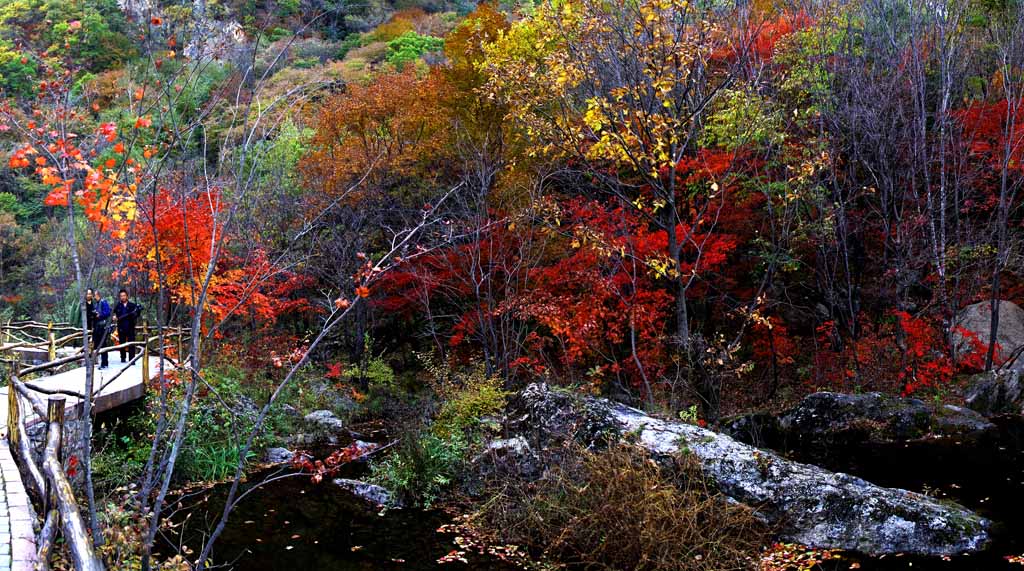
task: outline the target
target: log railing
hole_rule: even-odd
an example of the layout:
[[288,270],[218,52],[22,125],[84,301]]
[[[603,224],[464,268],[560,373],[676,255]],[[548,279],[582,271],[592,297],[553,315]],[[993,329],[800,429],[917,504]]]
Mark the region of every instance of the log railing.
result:
[[[46,514],[36,539],[37,555],[35,570],[50,570],[49,558],[59,530],[63,540],[68,546],[74,568],[78,571],[104,571],[104,565],[95,552],[69,479],[64,470],[62,454],[65,402],[65,397],[51,396],[46,403],[14,375],[10,375],[8,389],[8,438],[13,455],[20,468],[29,475],[26,486],[40,513]],[[37,462],[25,423],[25,416],[21,409],[21,398],[26,400],[35,413],[46,420],[46,435],[45,444]]]
[[[13,351],[20,349],[32,349],[47,353],[48,361],[42,364],[30,366],[19,371],[20,376],[36,372],[48,370],[83,359],[81,347],[83,334],[80,328],[75,328],[66,324],[41,323],[32,321],[10,322],[0,326],[0,352],[8,353],[8,358],[0,358],[5,363],[19,363]],[[182,354],[184,337],[189,333],[182,327],[164,327],[164,338],[177,338],[177,356]],[[94,353],[97,355],[122,350],[133,346],[142,347],[145,352],[149,345],[139,341],[104,347]],[[45,330],[41,332],[45,337],[21,333],[20,335],[43,340],[33,342],[19,337],[17,331],[33,330],[33,328]],[[58,350],[73,344],[78,348],[78,352],[58,358]],[[149,328],[144,322],[142,328],[143,338],[149,338]],[[72,330],[72,333],[56,337],[56,331]],[[148,362],[143,361],[143,366],[148,368]]]
[[[9,446],[23,476],[29,495],[43,519],[36,537],[37,558],[35,566],[36,571],[49,571],[51,552],[59,537],[67,545],[75,571],[104,571],[104,565],[95,552],[69,478],[64,470],[62,452],[66,395],[84,399],[87,395],[65,390],[49,390],[21,380],[25,375],[48,370],[83,359],[84,355],[80,350],[77,354],[13,371],[8,377],[8,403],[7,430]],[[100,349],[97,354],[141,345],[141,354],[134,359],[141,359],[143,384],[149,382],[150,346],[160,340],[160,335],[150,335],[148,326],[143,323],[143,340]],[[27,425],[32,413],[45,420],[45,439],[41,450],[37,450],[30,438]],[[178,356],[182,354],[183,340],[187,333],[183,328],[172,329],[164,328],[163,339],[177,338]],[[120,373],[93,389],[92,397],[98,394],[117,377]],[[51,334],[48,342],[53,357],[54,327],[46,327]],[[165,345],[160,352],[165,360],[171,360],[164,354],[169,347]],[[49,399],[44,402],[40,394],[45,394]],[[29,410],[24,410],[24,403],[28,403]],[[7,339],[6,330],[2,340]],[[76,336],[81,339],[81,331]]]

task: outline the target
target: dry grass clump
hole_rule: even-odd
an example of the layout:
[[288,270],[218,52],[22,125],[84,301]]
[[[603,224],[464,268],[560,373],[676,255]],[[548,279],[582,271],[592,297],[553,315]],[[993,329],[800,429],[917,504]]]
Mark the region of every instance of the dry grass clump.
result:
[[693,458],[676,458],[674,466],[663,467],[634,446],[620,445],[599,453],[577,450],[565,455],[561,463],[538,481],[506,480],[475,518],[503,541],[523,545],[551,560],[567,563],[570,568],[625,571],[717,571],[755,568],[758,549],[768,541],[768,529],[753,515],[751,508],[730,503],[710,486]]

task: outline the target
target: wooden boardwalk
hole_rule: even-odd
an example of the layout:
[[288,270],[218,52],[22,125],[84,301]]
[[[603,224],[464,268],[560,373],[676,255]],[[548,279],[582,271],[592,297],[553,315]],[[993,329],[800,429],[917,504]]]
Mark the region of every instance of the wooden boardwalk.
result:
[[[0,435],[3,441],[0,445],[0,486],[3,492],[0,496],[0,571],[26,571],[32,569],[36,558],[35,537],[32,508],[18,469],[14,461],[7,441],[8,387],[4,385],[0,390]],[[102,412],[143,397],[149,380],[159,377],[160,357],[149,357],[149,379],[143,379],[142,357],[130,366],[117,362],[117,354],[111,354],[111,366],[103,370],[96,368],[94,380],[94,412]],[[71,393],[84,394],[85,368],[79,367],[58,374],[31,379],[25,384],[48,391],[67,391]],[[78,418],[81,399],[69,394],[61,394],[66,400],[65,417],[69,420]],[[41,421],[23,399],[21,409],[26,416],[26,427]],[[36,391],[43,402],[51,395]],[[170,369],[170,361],[164,365]]]
[[[97,414],[140,398],[144,395],[146,384],[142,378],[141,358],[130,366],[116,362],[112,362],[110,367],[102,370],[96,368],[94,379],[94,390],[100,389],[94,395],[94,410]],[[28,385],[50,391],[61,390],[80,394],[84,393],[85,379],[85,367],[79,367],[55,375],[40,377],[27,381]],[[7,397],[8,386],[0,387],[0,420],[3,424],[0,428],[0,437],[6,437],[6,426],[8,402]],[[60,394],[66,398],[66,418],[70,420],[77,418],[80,399],[69,394]],[[149,371],[151,378],[156,378],[159,373],[159,357],[150,357]],[[46,401],[50,395],[36,391],[42,401]],[[28,415],[32,407],[24,406],[22,410]],[[29,418],[25,424],[31,424],[39,419]],[[117,360],[116,354],[110,361]],[[170,368],[170,362],[165,365]]]

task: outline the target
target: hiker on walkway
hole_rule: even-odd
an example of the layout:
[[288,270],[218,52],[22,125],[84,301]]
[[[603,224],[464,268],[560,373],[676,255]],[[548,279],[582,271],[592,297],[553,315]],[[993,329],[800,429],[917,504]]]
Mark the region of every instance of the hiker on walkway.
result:
[[88,288],[86,294],[86,305],[87,327],[90,333],[94,330],[95,322],[95,310],[96,312],[95,303],[94,291],[92,288]]
[[[141,314],[142,309],[140,305],[130,301],[126,290],[120,289],[118,296],[118,302],[114,309],[114,318],[117,328],[119,344],[135,342],[136,338],[136,328],[138,316]],[[120,349],[120,356],[122,364],[126,362],[126,353],[128,360],[134,359],[135,355],[136,347],[132,345],[128,347]]]
[[[92,334],[94,347],[93,350],[98,351],[105,347],[107,342],[109,333],[108,328],[108,323],[111,316],[111,310],[107,301],[103,299],[99,291],[93,293],[94,298],[93,305],[93,321]],[[109,364],[109,360],[107,352],[100,355],[100,369],[105,369]]]

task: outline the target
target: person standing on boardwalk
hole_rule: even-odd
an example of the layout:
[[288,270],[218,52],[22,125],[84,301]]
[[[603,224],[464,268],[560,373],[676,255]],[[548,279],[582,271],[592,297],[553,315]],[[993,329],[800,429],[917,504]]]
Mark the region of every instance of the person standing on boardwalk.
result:
[[[107,301],[103,299],[99,291],[95,291],[93,295],[94,318],[92,330],[94,350],[99,351],[106,346],[108,334],[107,326],[111,315],[111,310]],[[107,352],[100,354],[100,369],[106,368],[109,364],[109,360]]]
[[[127,290],[121,289],[118,295],[118,302],[114,309],[114,320],[117,326],[119,344],[132,343],[136,340],[136,331],[137,319],[141,311],[141,306],[129,300]],[[126,362],[126,353],[128,360],[134,359],[135,355],[136,347],[132,345],[128,347],[120,349],[120,356],[122,364]]]
[[96,309],[95,305],[94,291],[92,288],[88,288],[86,294],[86,305],[87,327],[91,336],[95,325],[95,315]]

